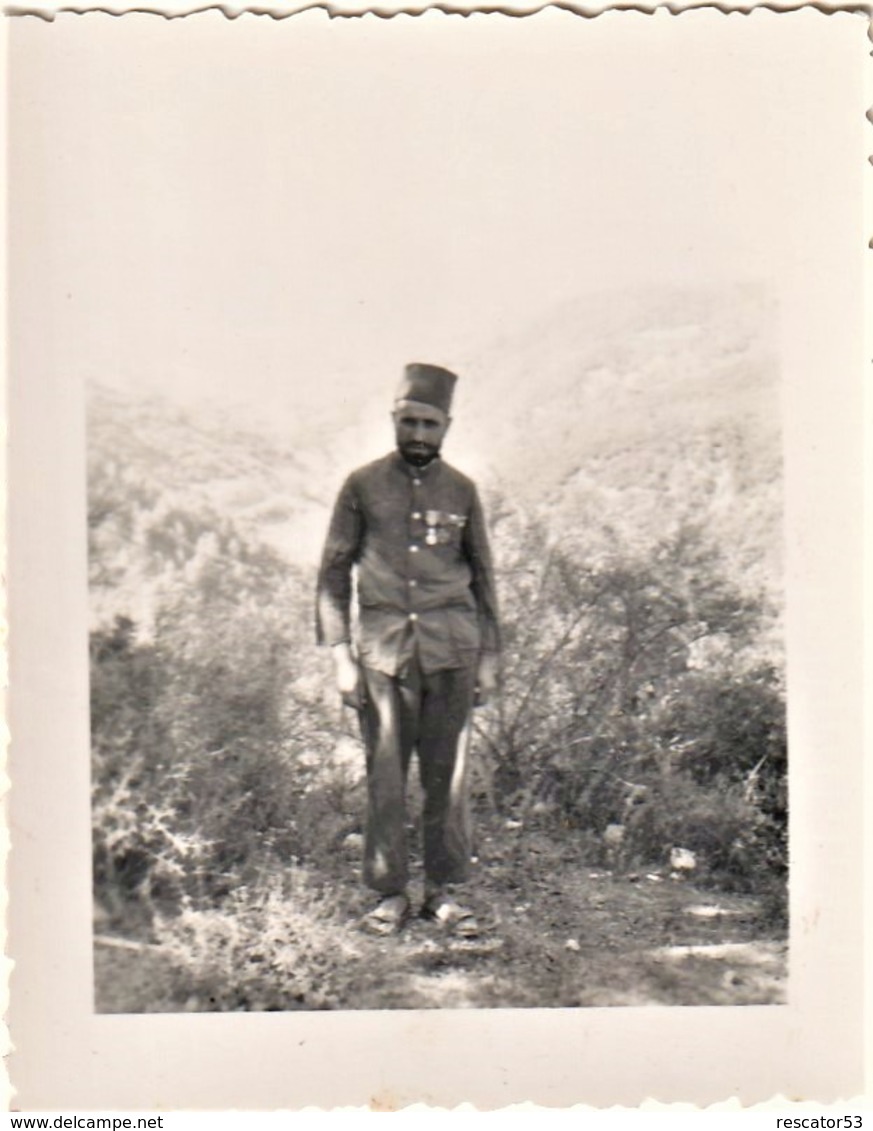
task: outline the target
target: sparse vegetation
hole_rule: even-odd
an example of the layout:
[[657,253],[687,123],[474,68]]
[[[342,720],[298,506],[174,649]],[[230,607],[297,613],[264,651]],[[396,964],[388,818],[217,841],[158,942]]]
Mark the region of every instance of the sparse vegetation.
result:
[[[786,741],[777,588],[762,563],[773,551],[758,523],[741,519],[778,508],[778,467],[766,451],[760,457],[761,476],[738,474],[749,454],[742,428],[693,435],[661,464],[640,458],[637,477],[628,451],[600,452],[564,476],[559,494],[536,504],[496,483],[489,500],[504,624],[503,695],[476,718],[474,793],[478,826],[476,890],[500,921],[489,941],[463,950],[434,939],[416,924],[398,957],[352,931],[364,897],[356,881],[363,798],[361,748],[332,695],[326,658],[311,643],[313,566],[289,560],[257,538],[257,515],[286,513],[236,486],[245,515],[150,472],[156,454],[143,443],[140,463],[121,468],[106,443],[123,404],[99,402],[91,449],[91,691],[95,894],[104,933],[151,946],[141,961],[150,985],[106,972],[103,1008],[226,1009],[350,1008],[454,1003],[451,993],[430,1000],[418,978],[456,973],[466,987],[459,1004],[592,1004],[625,1001],[610,978],[627,988],[627,955],[637,954],[638,993],[656,1002],[774,1000],[776,976],[758,985],[747,972],[731,992],[665,970],[652,956],[669,943],[778,940],[783,932],[787,870]],[[233,465],[211,449],[220,441],[201,426],[193,439],[177,417],[173,425],[191,468],[199,445],[212,467]],[[239,475],[268,482],[248,447]],[[715,909],[705,922],[688,912],[701,899]],[[112,960],[130,965],[136,952],[120,949]],[[589,964],[584,988],[578,975],[580,953]],[[590,982],[591,963],[600,971],[600,990]]]

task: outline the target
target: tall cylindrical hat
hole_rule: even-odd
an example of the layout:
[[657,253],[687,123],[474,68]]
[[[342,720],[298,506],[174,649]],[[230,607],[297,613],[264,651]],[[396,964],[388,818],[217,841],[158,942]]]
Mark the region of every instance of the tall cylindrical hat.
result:
[[455,374],[441,367],[422,363],[410,363],[405,368],[403,377],[395,399],[399,401],[406,400],[421,402],[438,408],[449,415],[454,388],[458,378]]

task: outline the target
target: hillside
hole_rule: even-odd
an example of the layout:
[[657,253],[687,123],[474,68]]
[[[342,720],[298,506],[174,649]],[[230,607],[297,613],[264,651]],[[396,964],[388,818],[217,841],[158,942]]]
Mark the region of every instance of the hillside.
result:
[[545,513],[564,537],[593,526],[609,525],[643,546],[672,523],[695,522],[735,558],[735,571],[777,596],[781,591],[782,527],[782,457],[775,311],[754,288],[736,287],[709,291],[604,294],[565,306],[471,358],[464,372],[470,376],[455,440],[478,428],[486,434],[490,476],[520,503]]
[[[503,506],[539,513],[557,536],[586,545],[592,531],[608,528],[642,551],[671,526],[695,522],[730,555],[737,578],[779,596],[781,564],[781,451],[773,312],[754,289],[734,288],[728,291],[605,294],[567,305],[484,346],[456,364],[463,375],[447,456],[502,495]],[[241,425],[247,414],[232,404],[205,403],[195,412],[163,400],[93,385],[89,402],[89,455],[92,508],[112,508],[120,492],[145,509],[190,511],[231,521],[243,537],[272,546],[283,558],[310,567],[316,560],[334,489],[359,452],[384,450],[391,443],[385,409],[391,388],[361,388],[359,405],[354,384],[339,398],[336,382],[326,381],[320,398],[315,382],[308,381],[297,412],[291,390],[287,416],[256,432]]]
[[[287,408],[255,428],[257,404],[181,404],[97,386],[91,390],[89,428],[92,768],[95,890],[102,925],[96,955],[97,1007],[106,1011],[481,1006],[765,1003],[783,998],[787,852],[787,762],[780,611],[781,474],[777,371],[772,350],[773,314],[751,290],[604,296],[558,309],[454,362],[463,375],[446,456],[481,482],[492,528],[503,641],[499,695],[474,718],[470,781],[477,828],[475,901],[486,930],[471,952],[415,923],[397,940],[364,941],[354,927],[368,897],[358,884],[365,801],[364,760],[356,720],[339,710],[326,655],[313,641],[313,572],[335,488],[351,466],[387,450],[390,385],[347,374],[288,385]],[[420,796],[409,808],[418,842]]]

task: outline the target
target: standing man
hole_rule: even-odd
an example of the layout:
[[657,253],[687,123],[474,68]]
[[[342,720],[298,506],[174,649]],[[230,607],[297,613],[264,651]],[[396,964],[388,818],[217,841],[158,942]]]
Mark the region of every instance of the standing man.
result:
[[[467,937],[479,932],[473,913],[455,901],[452,888],[467,879],[471,847],[467,797],[466,764],[472,706],[486,702],[496,689],[499,642],[496,599],[484,517],[474,483],[440,459],[440,449],[451,422],[450,410],[456,375],[435,365],[408,364],[392,410],[397,450],[353,472],[342,487],[332,517],[319,575],[317,602],[318,640],[332,648],[337,684],[343,702],[359,711],[366,745],[368,810],[364,850],[364,881],[382,897],[361,924],[377,935],[397,933],[410,913],[405,802],[406,779],[412,752],[417,752],[425,799],[423,812],[425,888],[422,914]],[[351,631],[352,574],[357,582],[357,634],[354,648]]]

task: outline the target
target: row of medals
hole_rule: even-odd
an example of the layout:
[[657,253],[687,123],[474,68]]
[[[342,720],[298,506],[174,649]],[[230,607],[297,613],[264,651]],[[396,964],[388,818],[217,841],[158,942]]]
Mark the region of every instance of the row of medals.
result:
[[463,527],[466,520],[464,515],[448,514],[435,510],[427,510],[424,515],[426,526],[425,543],[430,546],[450,542],[451,536],[447,526]]

